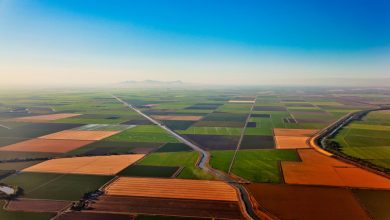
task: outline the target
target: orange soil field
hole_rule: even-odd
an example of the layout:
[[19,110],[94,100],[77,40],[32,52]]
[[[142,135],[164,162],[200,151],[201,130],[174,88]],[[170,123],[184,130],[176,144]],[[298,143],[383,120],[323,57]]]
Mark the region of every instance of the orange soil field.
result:
[[135,162],[140,159],[145,155],[143,154],[132,154],[130,155],[121,155],[101,156],[81,157],[63,158],[48,160],[25,169],[22,171],[29,172],[43,172],[54,173],[77,174],[83,174],[106,175],[114,175]]
[[361,188],[390,189],[390,179],[368,171],[363,169],[323,155],[312,149],[299,149],[298,152],[303,162],[282,161],[281,163],[285,182],[291,184],[318,185],[343,186]]
[[327,220],[331,219],[336,220],[352,219],[367,220],[371,219],[353,195],[348,189],[332,187],[304,186],[280,184],[249,184],[246,187],[251,193],[260,205],[279,219],[292,220],[294,219],[307,220],[315,219],[320,220]]
[[227,102],[232,103],[255,103],[255,101],[253,100],[230,100]]
[[202,119],[204,117],[200,116],[180,116],[164,115],[152,115],[153,118],[157,120],[169,120],[186,121],[197,121]]
[[11,119],[14,121],[32,122],[49,121],[51,121],[61,119],[78,116],[82,114],[64,113],[60,113],[58,114],[52,114],[44,115],[32,116],[22,117]]
[[304,148],[308,148],[310,147],[307,142],[309,138],[310,137],[296,136],[275,136],[276,148],[279,149],[289,149]]
[[107,195],[128,196],[136,196],[147,197],[164,198],[191,199],[214,200],[221,201],[238,201],[237,193],[233,187],[224,182],[220,181],[197,180],[179,179],[146,178],[120,177],[108,186],[105,190]]
[[100,140],[121,132],[122,131],[89,131],[69,130],[65,130],[63,131],[62,131],[43,136],[39,137],[45,139],[59,139],[78,140]]
[[300,136],[309,137],[319,131],[316,129],[289,129],[275,128],[274,131],[274,135],[277,136]]
[[18,211],[35,212],[58,212],[65,208],[66,207],[72,202],[69,201],[51,200],[35,199],[31,199],[19,198],[15,200],[11,200],[8,204],[6,208],[8,210]]
[[64,153],[76,149],[94,142],[95,141],[75,140],[57,140],[45,139],[35,138],[37,139],[33,139],[25,141],[10,145],[0,148],[0,151],[9,151],[32,152],[37,152],[58,153]]

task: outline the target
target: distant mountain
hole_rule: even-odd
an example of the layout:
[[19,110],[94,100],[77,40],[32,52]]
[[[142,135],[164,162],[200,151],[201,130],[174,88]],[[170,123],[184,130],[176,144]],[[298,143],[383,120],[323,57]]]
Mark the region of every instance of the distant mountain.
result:
[[180,87],[185,85],[186,84],[179,80],[175,81],[165,81],[151,80],[137,81],[131,80],[127,80],[129,81],[124,81],[119,83],[120,86],[127,87],[129,86],[134,87]]

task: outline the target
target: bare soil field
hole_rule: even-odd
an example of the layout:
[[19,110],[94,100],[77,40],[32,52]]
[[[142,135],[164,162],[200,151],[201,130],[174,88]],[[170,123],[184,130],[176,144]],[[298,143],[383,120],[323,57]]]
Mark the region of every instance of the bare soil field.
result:
[[58,153],[64,153],[81,147],[89,144],[93,142],[94,141],[78,140],[59,140],[45,139],[35,138],[37,139],[33,139],[25,141],[10,145],[0,148],[0,151],[8,151],[31,152],[37,152]]
[[107,195],[120,196],[134,196],[149,197],[164,198],[187,199],[200,199],[207,200],[230,201],[238,201],[237,193],[233,187],[224,182],[220,181],[197,180],[181,179],[146,178],[120,177],[109,185],[105,189]]
[[348,189],[328,187],[302,186],[271,184],[249,184],[246,187],[251,193],[259,204],[268,211],[280,219],[289,220],[298,219],[303,220],[308,219],[327,220],[332,219],[336,220],[353,219],[365,219],[369,220],[370,218],[363,208]]
[[135,220],[134,216],[127,214],[118,214],[104,213],[96,212],[98,213],[92,212],[67,212],[55,218],[55,220],[105,220],[109,219],[116,220]]
[[47,139],[59,139],[78,140],[100,140],[116,134],[120,132],[121,131],[87,131],[69,130],[65,130],[63,131],[62,131],[40,137],[40,138]]
[[201,200],[183,199],[154,198],[146,197],[135,197],[113,196],[101,196],[95,203],[91,204],[92,211],[97,212],[127,213],[137,213],[157,215],[166,215],[177,216],[196,217],[226,219],[244,219],[241,212],[238,202],[224,201]]
[[67,206],[72,202],[68,201],[54,200],[34,199],[19,198],[15,200],[11,200],[8,204],[6,208],[8,210],[18,211],[33,212],[58,212],[65,208]]
[[202,116],[195,116],[177,115],[153,115],[150,117],[152,117],[157,120],[168,120],[185,121],[198,121],[202,119],[204,117]]
[[319,131],[316,129],[290,129],[274,128],[274,135],[277,136],[298,136],[309,137]]
[[22,117],[10,119],[13,121],[28,122],[41,122],[57,120],[67,118],[73,117],[81,115],[82,114],[66,113],[60,113],[58,114],[53,114],[41,115]]
[[363,169],[323,155],[312,149],[299,149],[298,152],[303,162],[282,161],[281,163],[285,182],[291,184],[318,185],[343,186],[361,188],[386,189],[390,189],[390,180],[377,174],[367,171]]
[[48,160],[25,169],[22,171],[29,172],[57,173],[74,174],[83,174],[106,175],[114,175],[135,162],[142,158],[145,154],[132,154],[130,155],[120,155],[102,156],[80,157],[64,158]]
[[308,148],[310,147],[307,142],[309,138],[310,137],[298,136],[275,136],[276,146],[277,149],[289,149],[304,148]]

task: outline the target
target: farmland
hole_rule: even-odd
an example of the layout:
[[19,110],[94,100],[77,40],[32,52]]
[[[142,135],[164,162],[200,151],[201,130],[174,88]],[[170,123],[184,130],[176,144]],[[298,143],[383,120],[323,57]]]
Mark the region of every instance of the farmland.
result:
[[13,175],[1,180],[2,182],[10,185],[14,185],[18,186],[23,189],[23,197],[30,198],[42,199],[65,200],[77,200],[82,197],[84,193],[90,192],[96,190],[106,182],[113,178],[109,176],[81,175],[66,175],[62,174],[40,173],[32,173],[24,172],[14,175]]
[[390,130],[390,110],[384,110],[382,111],[374,111],[369,113],[360,120],[352,122],[348,126],[343,128],[334,138],[333,140],[339,144],[341,149],[339,150],[344,154],[362,160],[380,167],[386,170],[390,170],[390,137],[387,135]]
[[[249,192],[256,213],[263,211],[268,215],[284,219],[387,219],[387,208],[385,201],[390,188],[388,178],[315,150],[309,141],[313,135],[348,113],[372,108],[379,99],[349,90],[336,91],[324,90],[282,90],[274,89],[222,90],[142,90],[113,90],[111,93],[135,107],[140,111],[158,121],[154,123],[105,92],[87,91],[46,93],[24,94],[1,94],[0,129],[0,169],[4,175],[0,182],[21,188],[22,192],[0,215],[36,215],[38,219],[47,219],[65,204],[83,199],[89,204],[80,212],[70,210],[56,219],[89,219],[109,217],[116,219],[227,219],[243,219],[247,217],[243,209],[244,205],[237,193],[239,189],[226,183],[227,179],[241,185]],[[387,139],[390,123],[385,120],[390,114],[378,111],[348,125],[336,137],[345,153],[386,167],[390,157],[386,150]],[[202,160],[205,155],[190,144],[195,145],[211,155],[208,160]],[[379,103],[390,99],[390,94],[382,94]],[[183,143],[165,128],[189,141]],[[102,194],[86,196],[100,188]],[[199,163],[206,163],[211,170],[199,167]]]

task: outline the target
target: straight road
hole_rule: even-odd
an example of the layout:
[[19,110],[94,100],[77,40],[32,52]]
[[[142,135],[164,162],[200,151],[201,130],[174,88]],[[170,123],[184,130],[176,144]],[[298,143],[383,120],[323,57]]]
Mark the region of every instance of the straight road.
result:
[[248,193],[242,185],[238,183],[232,178],[227,174],[215,169],[211,168],[208,163],[210,159],[210,154],[198,146],[167,127],[156,120],[145,114],[141,111],[135,107],[116,96],[113,95],[111,96],[124,105],[128,107],[136,112],[150,121],[154,124],[159,126],[173,136],[182,143],[187,145],[196,151],[200,153],[201,157],[196,166],[200,168],[206,172],[209,173],[218,179],[227,182],[234,187],[240,192],[241,199],[243,203],[243,207],[244,207],[248,217],[252,219],[258,220],[259,218],[256,214]]
[[237,154],[240,149],[243,138],[244,137],[246,128],[249,121],[255,105],[256,103],[257,98],[256,96],[252,105],[249,113],[246,119],[244,128],[242,130],[240,136],[239,141],[238,143],[232,159],[230,165],[228,169],[228,174],[230,174],[235,161],[236,157]]

